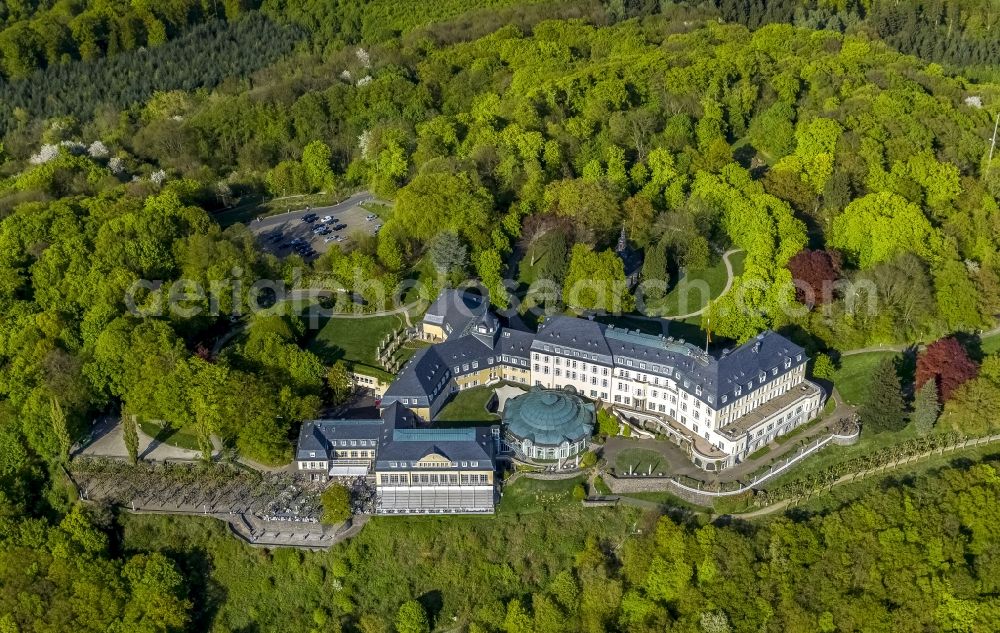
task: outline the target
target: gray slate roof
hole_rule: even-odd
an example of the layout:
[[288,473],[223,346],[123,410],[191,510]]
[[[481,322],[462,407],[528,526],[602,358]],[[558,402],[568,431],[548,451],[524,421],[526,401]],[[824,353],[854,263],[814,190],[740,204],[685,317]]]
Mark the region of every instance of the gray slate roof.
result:
[[438,296],[428,309],[423,319],[424,322],[441,326],[444,328],[448,337],[464,335],[472,325],[488,312],[488,302],[482,297],[458,289],[445,289]]
[[[531,350],[568,356],[605,366],[617,365],[629,370],[666,377],[676,381],[678,388],[717,410],[735,399],[797,368],[808,361],[803,349],[775,332],[764,332],[745,344],[719,357],[708,356],[698,347],[667,337],[646,334],[581,318],[556,316],[546,319],[535,334],[501,327],[483,300],[471,315],[469,307],[459,310],[458,305],[479,298],[458,291],[444,290],[432,306],[431,318],[463,325],[463,333],[450,336],[447,340],[417,353],[386,392],[385,402],[391,402],[402,397],[412,400],[410,406],[430,406],[449,391],[453,376],[487,368],[491,357],[496,365],[503,354],[527,361]],[[480,332],[480,326],[485,326],[486,333]]]
[[[375,471],[409,470],[413,462],[435,453],[443,456],[458,464],[454,469],[459,470],[481,470],[491,468],[495,450],[492,427],[477,427],[458,429],[384,429],[380,443],[375,466]],[[479,462],[475,467],[470,462]]]
[[[333,420],[325,419],[304,421],[301,427],[296,452],[296,460],[328,459],[330,448],[352,448],[349,442],[353,440],[360,443],[353,448],[374,448],[382,437],[385,429],[401,429],[412,428],[417,423],[413,412],[395,402],[381,411],[381,417],[373,419],[345,419]],[[347,446],[341,446],[339,442],[348,442]],[[364,439],[364,445],[359,442]]]
[[[744,396],[748,392],[747,383],[753,381],[754,389],[799,367],[808,360],[802,348],[773,331],[764,332],[745,344],[718,358],[705,354],[700,348],[668,337],[652,335],[606,325],[585,319],[558,316],[549,319],[541,325],[532,345],[533,350],[553,354],[558,346],[562,355],[577,357],[573,351],[590,354],[590,361],[609,366],[614,359],[620,359],[616,364],[630,370],[667,377],[676,381],[679,388],[717,410],[734,399],[738,387]],[[762,372],[766,374],[764,383],[759,382]],[[725,395],[727,403],[721,402]]]
[[[323,459],[328,459],[330,448],[341,441],[364,440],[367,448],[369,440],[373,442],[381,438],[384,425],[383,419],[373,419],[369,420],[316,420],[304,421],[301,427],[297,447],[296,460]],[[373,443],[369,448],[375,448]]]

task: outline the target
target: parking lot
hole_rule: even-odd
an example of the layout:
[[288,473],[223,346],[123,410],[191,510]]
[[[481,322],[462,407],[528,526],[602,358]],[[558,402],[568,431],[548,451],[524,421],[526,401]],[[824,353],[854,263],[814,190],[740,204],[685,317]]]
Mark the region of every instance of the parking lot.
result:
[[[348,245],[354,234],[374,234],[382,221],[377,218],[369,220],[370,212],[360,205],[375,200],[371,193],[361,192],[336,205],[297,211],[263,218],[250,222],[249,227],[258,236],[263,250],[284,257],[296,252],[297,246],[304,259],[311,261],[331,247]],[[313,222],[305,221],[311,215],[317,216]],[[324,234],[315,233],[320,228]],[[332,219],[324,221],[328,216]]]

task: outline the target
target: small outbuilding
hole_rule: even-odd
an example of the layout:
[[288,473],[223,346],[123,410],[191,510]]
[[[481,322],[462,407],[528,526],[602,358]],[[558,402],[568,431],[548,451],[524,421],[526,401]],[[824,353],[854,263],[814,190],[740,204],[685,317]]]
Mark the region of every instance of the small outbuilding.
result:
[[571,391],[535,388],[530,391],[507,401],[503,410],[504,439],[507,447],[520,457],[535,460],[556,460],[574,457],[586,451],[592,435],[595,421],[595,406]]

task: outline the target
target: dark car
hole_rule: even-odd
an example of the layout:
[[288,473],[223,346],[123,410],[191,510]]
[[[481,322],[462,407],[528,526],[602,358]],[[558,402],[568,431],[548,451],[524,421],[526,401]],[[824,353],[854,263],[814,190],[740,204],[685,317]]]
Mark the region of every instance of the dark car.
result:
[[339,231],[347,227],[347,225],[342,223],[334,226],[333,229],[335,231]]

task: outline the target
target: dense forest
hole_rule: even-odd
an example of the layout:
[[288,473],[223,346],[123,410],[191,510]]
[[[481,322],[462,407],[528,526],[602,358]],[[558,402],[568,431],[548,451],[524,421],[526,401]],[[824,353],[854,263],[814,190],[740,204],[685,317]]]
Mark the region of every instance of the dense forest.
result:
[[825,511],[761,523],[708,524],[694,517],[658,518],[625,508],[584,509],[570,504],[568,491],[544,493],[546,507],[530,514],[502,514],[491,518],[384,518],[372,520],[358,536],[326,553],[252,549],[241,544],[212,519],[151,516],[113,516],[99,509],[75,509],[58,523],[20,517],[6,500],[0,507],[0,622],[7,631],[352,631],[371,633],[439,630],[465,630],[476,633],[641,632],[744,633],[800,631],[917,631],[986,632],[1000,619],[996,552],[1000,480],[993,459],[878,487]]
[[[185,316],[184,310],[147,320],[125,314],[125,290],[138,280],[232,282],[234,269],[246,289],[255,278],[289,279],[294,269],[339,279],[348,289],[358,278],[394,282],[418,268],[442,230],[466,257],[456,272],[478,274],[499,308],[515,300],[499,284],[518,267],[512,254],[543,239],[545,252],[566,254],[544,272],[559,285],[584,275],[619,275],[604,255],[625,225],[630,242],[648,253],[644,276],[665,279],[680,267],[698,268],[733,246],[747,252],[743,274],[707,315],[715,335],[743,341],[765,327],[783,329],[815,351],[893,342],[931,341],[953,331],[986,327],[1000,307],[1000,155],[985,162],[999,88],[975,83],[865,37],[771,23],[753,32],[739,25],[683,20],[690,8],[620,22],[548,19],[565,6],[530,5],[489,36],[460,21],[440,23],[441,44],[429,34],[323,52],[300,50],[243,80],[223,81],[217,89],[155,91],[141,106],[117,107],[158,87],[147,76],[180,77],[177,63],[130,80],[131,52],[94,64],[118,67],[120,101],[80,91],[80,113],[47,118],[20,109],[5,140],[0,185],[0,388],[8,431],[40,458],[59,455],[50,404],[58,398],[73,438],[94,412],[121,405],[138,416],[217,433],[257,460],[281,461],[295,421],[317,409],[325,393],[323,362],[303,346],[309,335],[297,318],[255,318],[241,343],[212,355],[211,342],[227,324],[225,317]],[[347,253],[335,248],[312,264],[263,255],[242,225],[222,229],[207,212],[246,192],[299,193],[367,188],[396,202],[378,238],[361,240]],[[249,15],[219,32],[219,55],[236,55],[248,37],[268,46],[283,27]],[[792,278],[815,284],[853,282],[876,290],[877,311],[854,310],[864,299],[845,292],[807,298]],[[204,408],[196,384],[225,401],[228,383],[257,385],[258,407]],[[158,48],[184,56],[188,40],[183,36]],[[162,298],[162,290],[138,297],[151,306]],[[44,71],[75,77],[72,64]],[[227,70],[239,77],[251,69],[237,65]]]
[[91,60],[145,47],[159,46],[193,26],[210,19],[236,20],[252,7],[240,0],[225,0],[211,3],[200,0],[169,0],[157,2],[118,3],[89,0],[27,0],[0,4],[0,69],[6,78],[17,79],[29,75],[37,68],[52,66],[75,60]]
[[[935,413],[925,429],[979,435],[999,428],[1000,356],[952,361],[965,334],[992,326],[1000,307],[1000,151],[987,159],[1000,99],[995,77],[997,11],[991,2],[597,2],[266,0],[261,3],[3,3],[0,54],[0,288],[0,630],[230,631],[273,630],[387,630],[409,596],[439,625],[454,617],[476,631],[987,630],[997,614],[991,510],[997,493],[993,463],[953,469],[870,494],[835,511],[756,526],[703,526],[602,511],[545,522],[526,517],[479,521],[375,522],[348,544],[323,556],[248,551],[210,525],[115,516],[69,503],[60,466],[96,416],[106,412],[195,430],[206,451],[213,435],[244,457],[271,464],[287,462],[298,423],[334,400],[329,363],[308,348],[308,320],[281,314],[254,314],[230,346],[212,349],[255,280],[334,279],[380,308],[357,279],[394,282],[422,275],[428,261],[452,279],[479,277],[496,307],[518,309],[525,289],[502,284],[529,266],[520,256],[538,249],[531,273],[562,288],[583,277],[614,285],[623,271],[610,252],[624,227],[630,245],[645,252],[644,278],[670,282],[681,270],[705,268],[730,248],[745,251],[745,262],[731,292],[710,306],[702,324],[721,340],[745,340],[764,328],[777,328],[818,353],[891,343],[937,342],[917,362],[916,381],[941,393],[913,394],[888,364],[867,407],[897,430],[912,399]],[[217,211],[250,197],[365,190],[394,202],[380,233],[307,262],[264,254],[245,225],[220,223]],[[217,316],[182,308],[209,307],[205,296],[184,295],[181,309],[156,312],[174,281],[232,284]],[[655,309],[661,297],[623,293],[619,306]],[[142,317],[126,309],[126,292],[141,280],[158,281],[132,296]],[[481,595],[457,586],[457,578],[474,578]]]

